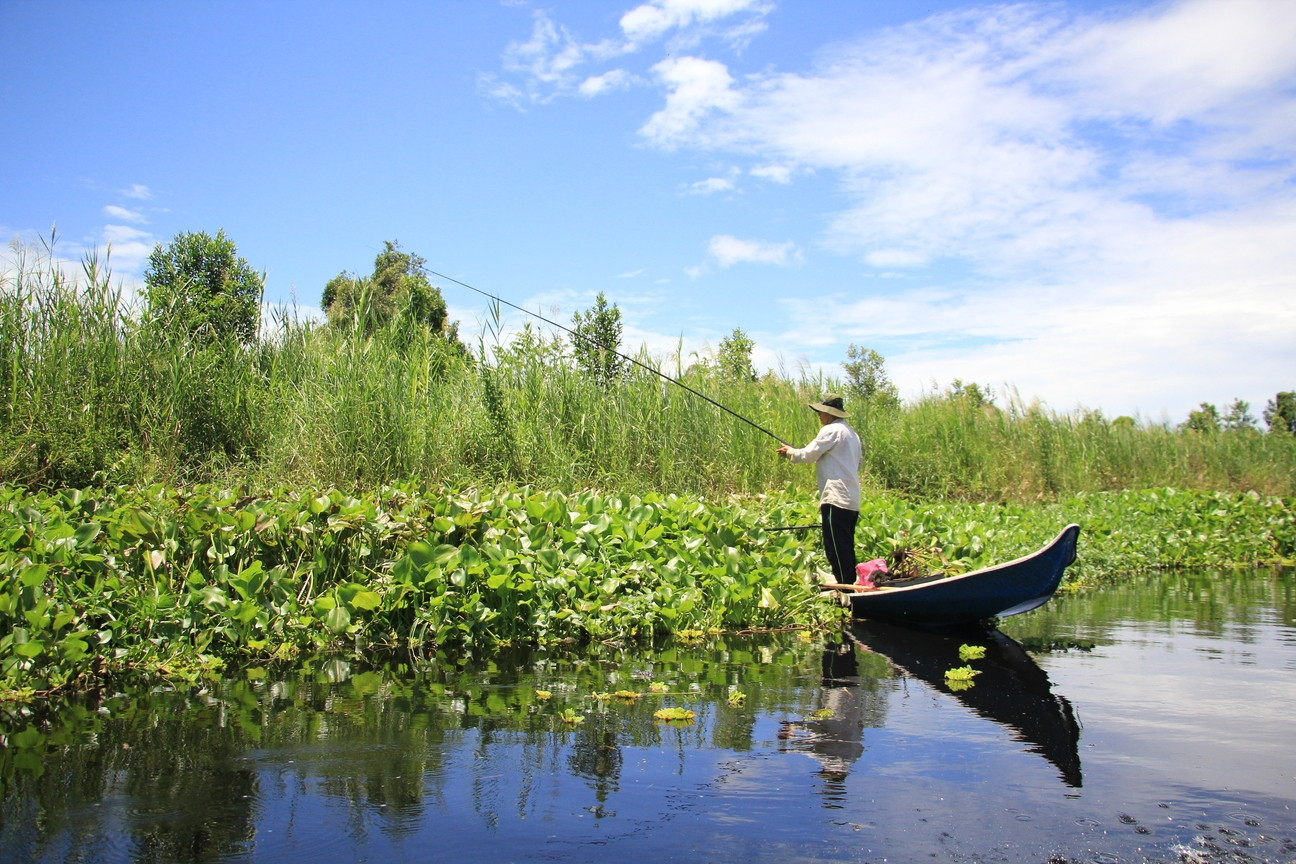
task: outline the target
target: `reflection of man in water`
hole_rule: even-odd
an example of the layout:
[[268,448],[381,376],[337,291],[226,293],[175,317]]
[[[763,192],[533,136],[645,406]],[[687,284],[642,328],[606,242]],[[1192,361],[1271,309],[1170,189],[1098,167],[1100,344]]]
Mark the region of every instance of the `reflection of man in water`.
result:
[[832,712],[830,716],[812,719],[807,724],[814,737],[812,753],[823,765],[823,773],[831,779],[844,779],[850,767],[863,753],[862,735],[863,717],[858,676],[858,666],[854,647],[848,643],[828,646],[823,655],[823,675],[821,680],[823,708]]
[[784,721],[778,735],[786,743],[781,749],[807,753],[821,764],[820,773],[828,784],[830,797],[836,797],[844,793],[842,784],[852,765],[863,754],[862,733],[864,714],[855,648],[849,643],[827,646],[822,658],[823,670],[821,681],[821,710],[800,722]]

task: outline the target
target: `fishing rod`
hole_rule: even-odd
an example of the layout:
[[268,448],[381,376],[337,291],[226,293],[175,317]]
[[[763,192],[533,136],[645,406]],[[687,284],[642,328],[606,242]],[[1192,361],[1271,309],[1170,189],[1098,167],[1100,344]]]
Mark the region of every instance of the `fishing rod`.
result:
[[675,378],[617,350],[606,347],[590,337],[515,304],[454,278],[420,265],[419,269],[428,275],[448,281],[481,295],[497,303],[524,313],[586,342],[601,350],[605,350],[640,368],[650,372],[671,383],[675,384],[787,446],[794,446],[771,431]]

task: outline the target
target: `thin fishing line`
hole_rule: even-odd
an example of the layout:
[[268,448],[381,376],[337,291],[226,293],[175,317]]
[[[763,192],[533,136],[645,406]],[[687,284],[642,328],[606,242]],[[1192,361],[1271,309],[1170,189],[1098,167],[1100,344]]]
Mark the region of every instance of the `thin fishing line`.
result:
[[607,350],[630,363],[680,387],[780,442],[789,446],[793,446],[781,437],[686,384],[634,358],[614,349],[607,348],[592,338],[554,321],[452,277],[421,266],[420,269],[427,274],[453,283],[490,299],[495,302],[524,313],[586,342],[601,350]]

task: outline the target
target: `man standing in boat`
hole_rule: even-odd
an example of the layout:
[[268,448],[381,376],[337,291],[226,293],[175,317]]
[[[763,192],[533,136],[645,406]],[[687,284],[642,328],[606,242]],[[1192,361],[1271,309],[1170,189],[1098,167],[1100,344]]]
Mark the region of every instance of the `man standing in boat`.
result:
[[861,503],[861,490],[859,476],[862,454],[860,437],[847,422],[842,396],[829,393],[822,401],[808,405],[819,415],[821,429],[814,439],[802,449],[784,445],[777,450],[778,454],[794,463],[814,463],[816,467],[824,548],[834,577],[837,583],[850,584],[855,580],[856,556],[854,539]]

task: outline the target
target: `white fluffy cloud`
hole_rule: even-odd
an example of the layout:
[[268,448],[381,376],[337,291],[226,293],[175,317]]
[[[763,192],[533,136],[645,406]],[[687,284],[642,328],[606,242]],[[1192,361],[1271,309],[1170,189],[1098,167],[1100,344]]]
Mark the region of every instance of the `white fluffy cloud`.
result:
[[709,25],[736,15],[751,15],[736,30],[748,35],[756,25],[753,20],[768,13],[772,5],[758,0],[651,0],[625,13],[620,20],[621,29],[627,40],[636,45],[656,41],[673,31],[684,30],[695,25]]
[[[1014,381],[1025,391],[1066,393],[1087,404],[1181,405],[1248,393],[1258,366],[1296,368],[1290,333],[1296,330],[1296,73],[1296,4],[1275,0],[1185,0],[1119,16],[1068,15],[1055,5],[966,8],[837,46],[812,71],[740,76],[718,61],[681,55],[656,66],[665,104],[640,129],[645,141],[666,150],[695,149],[835,175],[848,204],[831,219],[823,244],[875,268],[914,274],[882,288],[879,279],[824,302],[842,329],[839,341],[884,341],[903,346],[889,357],[900,378],[949,380],[949,369],[990,382]],[[824,344],[820,311],[779,337],[783,344]],[[740,240],[716,238],[711,253],[716,262],[748,260]]]
[[110,224],[104,226],[100,240],[110,254],[110,262],[114,272],[139,273],[157,241],[151,233],[131,226]]
[[709,257],[724,269],[739,263],[755,263],[785,266],[798,262],[801,253],[791,241],[773,243],[739,239],[730,235],[717,235],[711,239],[708,245]]
[[530,38],[509,45],[502,58],[505,76],[484,75],[479,84],[485,94],[520,108],[527,104],[542,104],[560,96],[571,95],[591,98],[641,83],[640,77],[628,69],[620,68],[594,73],[587,71],[595,64],[637,54],[649,46],[665,40],[668,55],[699,46],[712,38],[739,45],[764,29],[763,19],[774,7],[766,0],[651,0],[629,10],[620,18],[620,36],[588,43],[553,20],[545,11],[535,12]]
[[[884,344],[897,381],[921,387],[956,376],[1053,395],[1060,403],[1110,406],[1123,413],[1241,396],[1259,404],[1296,360],[1296,116],[1296,5],[1288,0],[1170,0],[1082,12],[1055,2],[968,6],[839,42],[802,70],[741,69],[741,57],[719,60],[698,35],[723,25],[729,37],[764,26],[769,4],[736,0],[651,0],[623,15],[619,37],[572,54],[569,40],[548,36],[532,81],[596,56],[661,50],[633,81],[658,87],[663,99],[638,130],[645,144],[669,152],[704,152],[743,166],[729,175],[698,180],[691,192],[728,190],[743,175],[793,187],[804,177],[836,185],[837,212],[813,214],[824,226],[813,254],[854,259],[862,276],[833,295],[789,303],[786,332],[768,335],[793,352],[839,357],[842,343]],[[803,261],[794,242],[769,243],[720,234],[710,239],[706,263],[689,271],[695,276],[743,262],[787,265]],[[840,331],[829,335],[818,325],[827,309]],[[585,73],[591,93],[607,93],[606,83]]]

